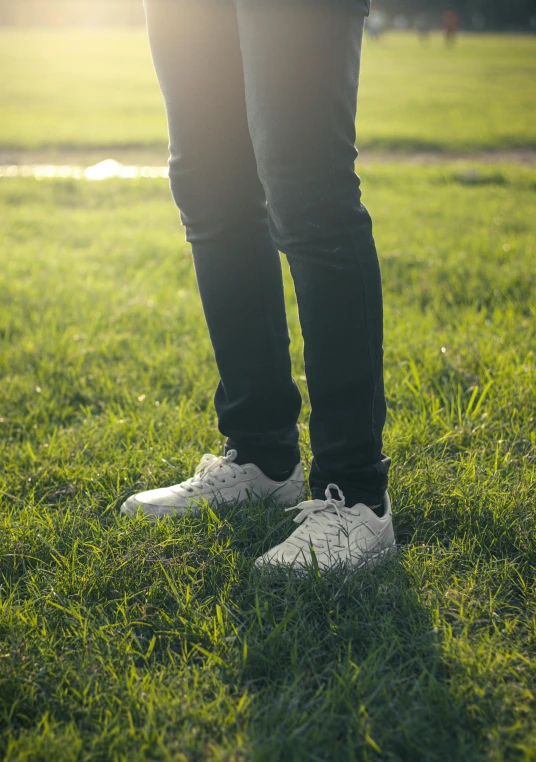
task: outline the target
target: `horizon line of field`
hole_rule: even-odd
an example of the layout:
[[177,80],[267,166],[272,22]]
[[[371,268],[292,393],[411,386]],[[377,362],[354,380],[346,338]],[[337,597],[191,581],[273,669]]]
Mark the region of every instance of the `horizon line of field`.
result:
[[0,165],[0,178],[29,178],[42,179],[57,178],[61,179],[102,180],[115,178],[128,179],[137,179],[142,178],[153,179],[168,178],[168,166],[132,165],[124,165],[113,159],[107,159],[88,167],[68,165],[36,164],[22,164]]
[[[89,166],[66,164],[42,164],[38,163],[24,164],[0,164],[0,178],[68,179],[74,179],[95,181],[118,178],[123,179],[167,179],[169,175],[168,166],[143,164],[137,165],[126,165],[114,159],[105,159],[97,163]],[[443,155],[435,161],[431,161],[429,156],[425,157],[421,156],[421,161],[407,157],[407,163],[417,165],[437,165],[449,163],[471,162],[486,163],[498,163],[496,160],[528,166],[536,164],[536,152],[530,156],[518,156],[504,155],[491,162],[489,156],[458,156],[454,158]],[[383,156],[382,164],[387,162]],[[400,159],[392,163],[400,163]]]

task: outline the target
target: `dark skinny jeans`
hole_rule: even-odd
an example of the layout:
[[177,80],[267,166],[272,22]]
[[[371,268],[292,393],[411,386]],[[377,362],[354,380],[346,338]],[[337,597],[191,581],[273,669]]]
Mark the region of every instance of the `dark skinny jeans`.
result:
[[292,376],[279,249],[288,258],[295,288],[304,343],[305,369],[311,405],[310,436],[314,458],[309,478],[313,497],[322,498],[328,482],[339,484],[348,502],[380,503],[386,488],[389,459],[382,454],[382,431],[385,420],[382,357],[382,297],[380,273],[370,216],[361,202],[360,180],[355,173],[355,120],[362,35],[368,0],[145,0],[151,48],[167,111],[170,140],[170,184],[191,244],[199,288],[220,377],[214,400],[221,432],[227,437],[226,447],[238,449],[240,463],[253,462],[269,473],[281,474],[300,460],[297,422],[301,405],[300,394]]

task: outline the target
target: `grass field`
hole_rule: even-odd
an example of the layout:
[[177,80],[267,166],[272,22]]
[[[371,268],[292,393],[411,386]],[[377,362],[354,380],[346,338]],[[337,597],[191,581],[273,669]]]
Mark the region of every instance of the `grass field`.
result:
[[[262,506],[154,526],[118,517],[117,507],[129,492],[185,478],[202,452],[221,447],[210,402],[216,379],[189,256],[163,181],[85,183],[12,180],[0,185],[4,218],[2,251],[2,471],[0,720],[6,760],[40,759],[485,760],[535,760],[535,427],[536,395],[534,306],[536,223],[532,211],[536,172],[507,168],[480,169],[482,184],[467,184],[467,175],[445,165],[442,169],[378,168],[363,178],[376,222],[386,290],[386,377],[390,411],[386,447],[393,458],[392,489],[401,554],[382,570],[343,577],[261,580],[253,572],[253,558],[289,531],[291,519]],[[295,371],[305,396],[296,316],[291,308]],[[303,451],[310,456],[304,428]]]
[[[362,168],[364,199],[373,214],[384,279],[386,314],[386,385],[389,407],[385,449],[392,456],[391,488],[400,553],[376,571],[299,578],[259,575],[253,559],[290,532],[292,518],[265,504],[156,524],[119,517],[118,506],[131,492],[185,479],[205,451],[222,451],[211,400],[217,378],[187,246],[165,180],[105,181],[6,179],[0,180],[0,458],[0,757],[9,762],[250,761],[529,762],[536,759],[536,271],[536,169],[469,162],[434,166],[376,165]],[[433,41],[428,52],[401,35],[367,51],[361,135],[386,147],[470,148],[531,146],[535,129],[528,81],[534,68],[533,39],[467,38],[452,52]],[[141,35],[2,34],[0,51],[16,78],[0,67],[2,83],[0,144],[24,146],[162,142],[161,108]],[[412,84],[413,94],[396,91],[397,61],[404,50],[404,66],[418,73],[425,54],[452,84],[450,101],[440,87],[429,97],[444,98],[445,123],[424,106],[429,68]],[[301,341],[290,279],[285,268],[295,376],[304,396],[302,449],[306,466],[310,461]],[[463,119],[460,104],[451,110],[456,130],[447,129],[449,106],[461,92],[476,107]],[[382,59],[375,76],[392,89],[391,105],[372,93],[372,69]],[[136,91],[144,96],[143,119],[132,119]],[[422,118],[413,125],[409,103],[421,103]],[[99,65],[85,43],[100,38]],[[47,64],[38,67],[42,86],[30,75],[45,51]],[[472,55],[478,75],[461,73]],[[485,118],[502,103],[495,121]],[[382,120],[392,106],[398,117]]]
[[[473,151],[483,149],[536,148],[536,101],[533,94],[536,75],[536,37],[463,35],[455,48],[446,50],[440,35],[433,36],[428,45],[421,45],[414,35],[392,34],[378,45],[366,40],[358,122],[358,145],[363,148],[407,150]],[[164,145],[167,139],[161,99],[152,67],[145,32],[77,32],[64,30],[52,33],[0,31],[0,147],[24,148],[70,146]]]

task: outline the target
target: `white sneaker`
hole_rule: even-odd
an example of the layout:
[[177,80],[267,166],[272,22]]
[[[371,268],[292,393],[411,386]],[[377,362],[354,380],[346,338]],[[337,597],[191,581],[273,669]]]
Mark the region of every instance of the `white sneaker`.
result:
[[[326,490],[326,500],[315,500],[303,502],[292,508],[286,510],[300,510],[294,521],[300,525],[285,541],[271,549],[256,560],[256,566],[261,567],[284,565],[291,566],[299,572],[314,567],[313,552],[320,570],[330,569],[342,565],[352,565],[358,567],[376,563],[387,554],[395,550],[396,546],[392,522],[392,513],[390,499],[386,492],[384,499],[384,513],[380,518],[366,505],[359,503],[351,507],[345,507],[344,495],[336,484],[329,484]],[[331,497],[330,489],[337,490],[341,499],[337,500]]]
[[148,517],[156,519],[168,515],[184,515],[189,511],[200,513],[200,503],[206,501],[212,506],[224,503],[239,503],[254,497],[260,500],[268,498],[275,499],[280,505],[290,505],[300,499],[304,491],[304,475],[302,465],[298,464],[289,478],[281,483],[269,479],[254,463],[239,465],[234,462],[237,456],[237,450],[229,450],[226,455],[220,457],[210,454],[203,455],[193,477],[174,486],[147,491],[131,496],[121,507],[120,511],[133,517],[139,510]]

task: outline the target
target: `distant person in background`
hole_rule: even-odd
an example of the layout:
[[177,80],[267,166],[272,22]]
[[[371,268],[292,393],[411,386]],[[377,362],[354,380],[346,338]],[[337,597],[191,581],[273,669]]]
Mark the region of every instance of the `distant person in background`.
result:
[[421,13],[416,16],[415,22],[415,28],[420,41],[424,43],[428,41],[429,39],[431,28],[431,22],[429,16],[425,13]]
[[[167,110],[170,140],[170,186],[191,243],[196,275],[220,378],[214,399],[220,431],[226,438],[224,455],[205,454],[193,475],[182,483],[133,495],[121,507],[129,516],[141,512],[152,518],[198,511],[205,500],[217,511],[221,503],[264,499],[296,508],[295,529],[286,540],[257,558],[258,567],[285,566],[327,568],[376,562],[394,547],[391,507],[386,489],[390,460],[382,453],[382,434],[386,413],[383,379],[383,330],[381,277],[370,215],[361,202],[360,180],[355,173],[355,121],[363,30],[370,0],[144,0],[151,47]],[[313,500],[303,502],[304,480],[299,443],[300,392],[292,376],[281,264],[278,250],[287,255],[295,288],[304,343],[305,367],[311,407],[309,431],[313,457],[309,480]]]
[[455,43],[457,34],[459,30],[460,22],[458,14],[450,8],[444,12],[443,21],[446,45],[451,45]]

